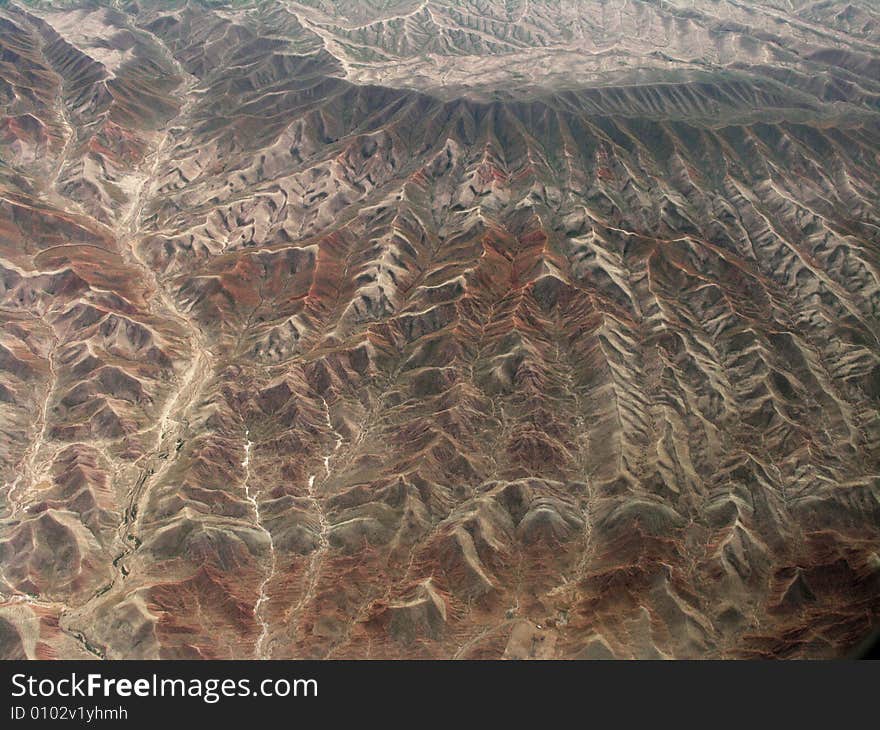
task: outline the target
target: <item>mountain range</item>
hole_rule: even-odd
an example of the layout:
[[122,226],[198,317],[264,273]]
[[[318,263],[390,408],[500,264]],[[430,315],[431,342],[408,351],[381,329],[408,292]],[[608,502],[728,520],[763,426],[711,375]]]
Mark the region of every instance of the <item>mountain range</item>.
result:
[[0,658],[462,658],[826,658],[847,656],[880,620],[880,11],[873,0],[277,0],[11,1],[0,9]]

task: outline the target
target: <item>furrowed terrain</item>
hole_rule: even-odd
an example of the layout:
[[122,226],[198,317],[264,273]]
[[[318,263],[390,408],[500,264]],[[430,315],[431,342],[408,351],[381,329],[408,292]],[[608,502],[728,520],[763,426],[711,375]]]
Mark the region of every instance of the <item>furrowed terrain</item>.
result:
[[873,2],[690,0],[348,2],[350,1],[10,2],[0,12],[0,658],[770,658],[846,656],[880,618],[880,16]]

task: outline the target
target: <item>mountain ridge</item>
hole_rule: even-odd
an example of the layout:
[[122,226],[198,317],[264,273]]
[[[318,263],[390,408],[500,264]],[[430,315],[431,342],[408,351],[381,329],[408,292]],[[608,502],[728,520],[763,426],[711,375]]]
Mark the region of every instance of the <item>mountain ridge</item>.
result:
[[[407,16],[374,20],[370,39],[350,27],[363,3],[12,3],[2,9],[2,477],[6,486],[0,527],[3,656],[112,658],[652,658],[842,656],[876,624],[879,594],[877,467],[879,450],[877,16],[867,3],[794,4],[852,32],[858,19],[859,41],[813,30],[817,23],[785,15],[790,35],[767,43],[777,56],[751,65],[751,32],[743,32],[730,70],[709,72],[712,83],[558,88],[543,75],[531,79],[545,99],[498,67],[485,30],[471,31],[467,10],[477,8],[562,34],[597,32],[591,7],[636,9],[629,44],[650,24],[697,22],[675,3],[397,3],[430,27],[453,23],[449,32],[416,29]],[[432,54],[459,58],[465,73],[424,79]],[[558,72],[586,78],[568,52],[548,46]],[[720,26],[729,21],[708,11],[750,14],[738,3],[703,3],[703,14]]]

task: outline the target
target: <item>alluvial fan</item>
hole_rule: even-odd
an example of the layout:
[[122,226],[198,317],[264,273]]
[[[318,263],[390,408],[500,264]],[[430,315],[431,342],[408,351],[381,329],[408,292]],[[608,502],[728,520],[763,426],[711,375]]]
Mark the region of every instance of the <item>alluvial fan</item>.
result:
[[439,0],[11,1],[0,14],[0,658],[722,658],[847,656],[880,619],[880,14],[875,0]]

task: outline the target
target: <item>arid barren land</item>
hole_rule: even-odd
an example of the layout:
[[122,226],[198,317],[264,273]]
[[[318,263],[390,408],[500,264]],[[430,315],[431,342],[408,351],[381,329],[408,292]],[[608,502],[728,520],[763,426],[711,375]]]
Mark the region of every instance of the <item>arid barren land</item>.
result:
[[874,0],[549,0],[12,2],[0,3],[0,650],[2,658],[771,658],[847,656],[880,619],[880,12]]

